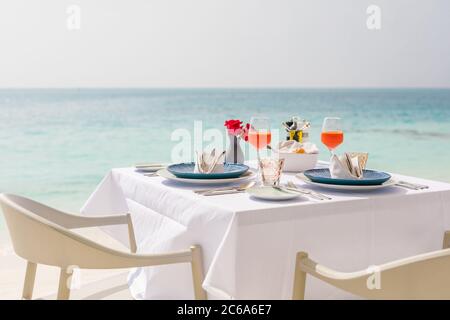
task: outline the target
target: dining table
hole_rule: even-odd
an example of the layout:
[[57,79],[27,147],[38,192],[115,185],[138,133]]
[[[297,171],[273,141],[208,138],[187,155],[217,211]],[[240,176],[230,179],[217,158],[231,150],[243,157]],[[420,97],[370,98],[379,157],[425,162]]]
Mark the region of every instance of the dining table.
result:
[[[92,216],[131,213],[139,253],[162,253],[188,249],[193,243],[202,246],[205,277],[203,284],[209,299],[291,299],[292,295],[296,252],[306,251],[312,259],[334,270],[345,272],[357,271],[398,259],[441,249],[444,232],[450,229],[450,183],[441,182],[391,173],[394,179],[425,185],[428,189],[416,190],[395,186],[368,191],[329,190],[306,184],[293,173],[283,172],[280,183],[294,182],[297,186],[327,195],[331,200],[319,200],[305,195],[295,199],[282,201],[270,201],[257,199],[244,192],[211,196],[198,195],[194,190],[210,187],[168,180],[157,175],[145,175],[132,167],[111,169],[90,196],[81,210],[82,214]],[[135,299],[194,299],[190,264],[169,265],[131,269],[128,278],[129,289]],[[307,279],[305,299],[352,299],[356,297],[311,277]],[[128,245],[128,229],[123,226],[108,226],[101,229],[125,245]],[[326,167],[327,163],[319,161],[317,168]],[[255,162],[247,162],[251,168],[255,168]]]

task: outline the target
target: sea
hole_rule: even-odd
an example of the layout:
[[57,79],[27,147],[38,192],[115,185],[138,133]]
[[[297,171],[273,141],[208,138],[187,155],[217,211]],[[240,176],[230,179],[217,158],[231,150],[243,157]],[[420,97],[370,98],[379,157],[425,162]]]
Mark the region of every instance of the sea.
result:
[[[450,89],[278,89],[0,89],[0,192],[20,194],[70,212],[77,212],[111,168],[132,166],[141,162],[172,162],[175,148],[180,144],[180,132],[193,135],[187,142],[195,146],[194,137],[198,135],[208,143],[208,132],[216,131],[225,133],[224,120],[239,119],[246,123],[253,116],[266,115],[274,132],[279,132],[280,139],[285,139],[281,123],[296,115],[311,122],[310,141],[318,144],[321,160],[328,160],[330,155],[319,139],[323,118],[329,116],[342,117],[344,142],[335,152],[356,151],[369,152],[368,167],[391,172],[450,182]],[[187,161],[194,153],[183,154]],[[242,141],[242,148],[248,151],[249,147]],[[223,141],[226,148],[227,137],[224,133]],[[0,229],[5,227],[0,219]]]

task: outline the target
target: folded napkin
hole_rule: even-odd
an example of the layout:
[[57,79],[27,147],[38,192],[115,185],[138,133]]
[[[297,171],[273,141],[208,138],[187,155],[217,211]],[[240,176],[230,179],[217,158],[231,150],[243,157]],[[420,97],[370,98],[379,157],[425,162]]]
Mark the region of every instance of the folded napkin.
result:
[[368,153],[358,153],[345,153],[341,156],[335,155],[332,156],[330,164],[330,174],[332,178],[347,179],[359,179],[363,178],[363,171],[366,165],[368,157]]
[[217,154],[215,149],[213,149],[209,152],[197,152],[197,159],[194,172],[199,173],[215,173],[224,172],[224,165],[225,151]]
[[316,145],[310,142],[299,143],[298,141],[294,140],[286,140],[288,141],[283,141],[279,143],[278,152],[289,153],[298,153],[315,154],[319,153],[319,151]]

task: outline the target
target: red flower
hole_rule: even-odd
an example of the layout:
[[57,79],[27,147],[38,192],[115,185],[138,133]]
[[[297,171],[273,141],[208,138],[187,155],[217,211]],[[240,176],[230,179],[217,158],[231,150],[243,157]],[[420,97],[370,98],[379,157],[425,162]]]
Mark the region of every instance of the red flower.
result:
[[229,134],[238,136],[239,135],[241,134],[242,128],[242,121],[238,120],[232,120],[234,119],[225,121],[224,126],[226,126]]
[[228,127],[226,128],[229,129],[234,129],[234,130],[242,128],[242,121],[238,120],[226,120],[224,126]]
[[241,138],[245,140],[243,141],[248,141],[248,132],[250,128],[250,124],[248,123],[243,126],[243,122],[239,120],[236,120],[233,119],[225,121],[224,126],[226,126],[229,134],[240,137]]
[[242,131],[241,136],[244,140],[244,141],[248,141],[248,134],[250,126],[250,124],[248,123],[243,127]]

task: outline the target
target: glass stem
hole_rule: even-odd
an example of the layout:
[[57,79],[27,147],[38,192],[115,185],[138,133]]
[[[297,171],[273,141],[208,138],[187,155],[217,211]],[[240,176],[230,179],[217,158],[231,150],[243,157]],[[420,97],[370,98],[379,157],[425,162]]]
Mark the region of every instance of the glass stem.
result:
[[261,161],[259,149],[257,148],[257,181],[257,185],[262,185],[263,183],[262,178],[262,174]]
[[329,149],[330,153],[330,163],[334,155],[334,149]]

